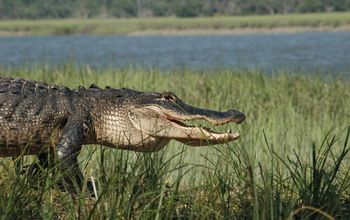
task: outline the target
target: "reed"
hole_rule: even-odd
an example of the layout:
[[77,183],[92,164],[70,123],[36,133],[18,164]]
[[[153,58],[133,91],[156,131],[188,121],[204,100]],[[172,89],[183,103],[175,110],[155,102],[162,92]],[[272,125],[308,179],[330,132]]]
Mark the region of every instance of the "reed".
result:
[[19,159],[20,164],[14,164],[10,158],[0,158],[0,215],[4,218],[81,218],[86,219],[115,218],[167,219],[171,218],[262,219],[268,218],[273,219],[313,218],[318,219],[348,219],[350,215],[349,139],[350,127],[350,98],[349,81],[338,79],[324,79],[316,74],[308,76],[296,73],[266,74],[258,70],[244,70],[221,68],[207,70],[142,68],[133,66],[100,70],[68,64],[60,67],[26,67],[1,71],[2,75],[18,76],[73,87],[95,83],[102,87],[108,85],[116,88],[127,87],[143,91],[173,91],[185,102],[195,106],[222,111],[234,108],[247,114],[247,121],[241,125],[227,125],[211,129],[240,131],[241,137],[238,141],[221,145],[198,148],[189,147],[177,142],[171,142],[164,150],[152,154],[138,153],[107,148],[100,146],[85,146],[79,159],[87,177],[94,182],[97,191],[94,198],[82,193],[74,197],[59,190],[58,181],[64,173],[53,173],[49,170],[44,170],[41,174],[33,176],[30,168],[23,174],[19,173],[21,165],[36,163],[35,157],[29,156]]

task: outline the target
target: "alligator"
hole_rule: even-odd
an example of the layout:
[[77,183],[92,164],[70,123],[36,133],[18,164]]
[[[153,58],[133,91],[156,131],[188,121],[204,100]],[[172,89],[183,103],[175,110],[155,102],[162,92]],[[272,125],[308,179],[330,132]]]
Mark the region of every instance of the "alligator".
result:
[[83,145],[101,145],[113,148],[142,152],[151,152],[161,150],[173,139],[186,145],[195,146],[205,146],[226,143],[238,139],[241,134],[228,131],[222,134],[203,127],[186,125],[184,121],[204,120],[214,125],[220,125],[233,122],[240,124],[247,117],[241,112],[234,110],[230,110],[226,112],[221,112],[193,107],[184,103],[172,92],[159,93],[155,92],[141,92],[125,88],[119,89],[114,89],[108,86],[103,89],[94,84],[87,88],[80,86],[76,89],[72,89],[62,86],[18,78],[6,77],[0,77],[0,157],[18,157],[22,155],[37,155],[42,165],[47,165],[49,159],[53,158],[60,170],[72,170],[71,177],[81,185],[83,176],[78,166],[77,158]]

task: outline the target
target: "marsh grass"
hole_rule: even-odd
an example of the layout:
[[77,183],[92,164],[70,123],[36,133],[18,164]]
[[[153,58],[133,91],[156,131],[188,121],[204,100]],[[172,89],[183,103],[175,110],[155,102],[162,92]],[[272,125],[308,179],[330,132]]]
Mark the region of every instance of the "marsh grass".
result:
[[[228,125],[210,128],[221,132],[228,129],[241,132],[241,137],[238,141],[221,145],[198,148],[189,147],[173,140],[164,150],[150,154],[111,149],[100,146],[85,146],[79,160],[87,180],[92,181],[95,188],[95,194],[92,198],[84,192],[74,196],[61,191],[58,183],[65,173],[44,169],[39,174],[33,175],[30,166],[23,174],[19,174],[23,165],[37,163],[36,158],[32,156],[22,157],[16,160],[19,164],[15,166],[10,158],[0,158],[0,214],[3,219],[39,218],[46,219],[100,219],[104,218],[119,219],[300,219],[348,219],[350,215],[350,163],[349,158],[350,93],[348,81],[335,78],[324,79],[318,75],[309,76],[298,74],[265,74],[257,70],[217,69],[206,70],[141,68],[132,66],[118,69],[114,68],[100,70],[68,64],[60,67],[43,66],[31,68],[25,67],[9,70],[3,70],[1,75],[24,77],[74,88],[80,85],[89,86],[92,82],[102,87],[108,85],[116,88],[127,87],[143,91],[173,91],[185,102],[194,106],[222,111],[234,108],[247,114],[247,121],[241,125]],[[194,122],[206,126],[211,126],[201,122]]]
[[137,31],[162,30],[166,31],[171,30],[194,30],[198,29],[211,30],[217,30],[224,29],[229,30],[236,29],[255,28],[270,29],[284,27],[319,27],[321,28],[328,27],[332,28],[349,25],[350,23],[350,13],[346,12],[340,12],[336,13],[323,13],[301,14],[251,16],[235,16],[229,17],[225,16],[211,17],[183,18],[168,17],[162,18],[103,19],[72,19],[50,20],[6,20],[0,21],[0,31],[9,34],[46,35],[59,35],[82,34],[130,34]]

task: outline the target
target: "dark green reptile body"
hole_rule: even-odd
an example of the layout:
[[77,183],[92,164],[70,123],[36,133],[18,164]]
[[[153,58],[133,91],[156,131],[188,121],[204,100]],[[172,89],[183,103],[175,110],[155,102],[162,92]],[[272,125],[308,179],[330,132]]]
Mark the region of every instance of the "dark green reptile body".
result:
[[[173,111],[179,118],[194,115],[222,123],[226,121],[239,123],[245,120],[244,114],[234,110],[226,112],[219,112],[196,108],[185,104],[172,93],[140,92],[128,89],[115,89],[108,87],[102,89],[93,84],[88,88],[80,87],[75,90],[60,86],[18,78],[0,77],[0,157],[16,157],[23,154],[31,155],[36,154],[43,161],[52,156],[62,169],[73,169],[75,177],[79,180],[83,179],[78,167],[77,158],[83,144],[99,144],[111,147],[137,151],[152,151],[161,149],[173,138],[185,143],[185,138],[174,138],[169,135],[161,138],[149,135],[145,138],[139,130],[129,121],[142,115],[134,114],[134,110],[146,106],[148,113],[152,109],[164,109],[168,112]],[[198,146],[203,142],[196,142]],[[49,156],[48,152],[53,152]]]

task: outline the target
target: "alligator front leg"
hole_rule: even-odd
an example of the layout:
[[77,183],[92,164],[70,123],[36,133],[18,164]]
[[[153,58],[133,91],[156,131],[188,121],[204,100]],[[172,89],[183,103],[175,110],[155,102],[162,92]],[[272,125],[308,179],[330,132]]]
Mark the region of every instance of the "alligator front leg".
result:
[[83,183],[84,178],[82,172],[80,171],[78,162],[77,158],[81,150],[82,145],[83,133],[83,124],[81,120],[70,120],[66,125],[56,147],[56,161],[58,165],[59,170],[63,173],[65,185],[67,190],[71,192],[76,193],[78,188],[82,189]]

